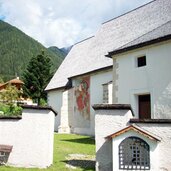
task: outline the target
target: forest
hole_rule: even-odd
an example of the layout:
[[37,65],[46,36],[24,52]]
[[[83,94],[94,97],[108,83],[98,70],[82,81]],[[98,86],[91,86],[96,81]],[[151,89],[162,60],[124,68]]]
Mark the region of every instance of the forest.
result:
[[53,51],[55,50],[52,48],[47,48],[45,47],[37,41],[27,35],[20,30],[13,26],[5,22],[0,20],[0,78],[5,81],[15,78],[17,76],[21,77],[26,68],[31,58],[38,55],[39,54],[43,51],[47,57],[48,56],[51,59],[52,63],[51,70],[52,68],[52,72],[56,71],[56,70],[64,59],[65,55],[62,51],[58,50]]

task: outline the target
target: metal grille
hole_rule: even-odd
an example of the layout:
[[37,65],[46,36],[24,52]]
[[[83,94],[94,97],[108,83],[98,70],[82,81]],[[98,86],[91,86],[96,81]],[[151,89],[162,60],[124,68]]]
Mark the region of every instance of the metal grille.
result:
[[122,141],[119,146],[119,169],[126,170],[150,170],[150,162],[149,149],[149,145],[143,140],[137,137],[129,137]]
[[5,161],[6,153],[4,152],[0,152],[0,165],[4,163],[5,163]]

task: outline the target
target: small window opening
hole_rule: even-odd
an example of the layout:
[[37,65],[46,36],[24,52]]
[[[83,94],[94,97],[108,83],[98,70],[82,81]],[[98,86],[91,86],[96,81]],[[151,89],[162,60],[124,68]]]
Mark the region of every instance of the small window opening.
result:
[[146,56],[141,56],[143,57],[138,57],[137,60],[137,66],[139,67],[146,66]]
[[148,144],[143,140],[137,137],[128,137],[120,143],[119,148],[119,169],[126,170],[150,170],[150,155],[149,151],[150,149]]

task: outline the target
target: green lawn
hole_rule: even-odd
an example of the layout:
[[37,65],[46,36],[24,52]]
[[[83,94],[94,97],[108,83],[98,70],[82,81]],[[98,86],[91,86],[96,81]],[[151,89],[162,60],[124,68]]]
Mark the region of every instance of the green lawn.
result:
[[[94,166],[92,166],[92,162],[93,164],[95,163],[90,160],[89,163],[90,161],[91,165],[87,165],[87,160],[89,160],[89,158],[94,157],[95,153],[95,143],[93,139],[87,136],[83,136],[71,134],[56,134],[55,132],[54,143],[54,161],[52,166],[46,169],[31,169],[19,168],[0,166],[0,171],[40,171],[38,170],[45,171],[72,171],[70,170],[77,171],[91,171],[95,170]],[[88,157],[85,161],[85,158],[78,159],[68,158],[69,153],[70,154],[83,154],[88,155]],[[76,167],[76,169],[73,169],[66,167],[66,163],[68,163],[68,161],[69,161],[71,165]]]

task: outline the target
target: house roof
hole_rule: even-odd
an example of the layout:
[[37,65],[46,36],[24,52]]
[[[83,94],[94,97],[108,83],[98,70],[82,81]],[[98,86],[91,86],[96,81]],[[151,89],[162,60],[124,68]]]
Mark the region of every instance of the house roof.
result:
[[114,133],[106,137],[107,139],[111,139],[121,135],[122,134],[123,134],[129,131],[134,131],[148,138],[149,139],[157,141],[161,141],[161,138],[157,137],[158,136],[151,134],[153,133],[150,133],[143,129],[135,125],[131,125],[123,129],[121,129],[121,130]]
[[125,14],[113,19],[107,22],[103,23],[97,32],[94,36],[74,45],[70,52],[65,59],[55,74],[46,88],[46,90],[50,90],[63,87],[67,84],[68,78],[83,74],[100,69],[100,68],[104,68],[108,66],[112,66],[112,59],[104,57],[109,53],[116,50],[134,41],[144,35],[158,28],[171,20],[171,0],[155,0]]
[[56,88],[60,88],[66,86],[67,82],[68,82],[68,78],[83,74],[88,73],[91,71],[96,70],[97,70],[100,68],[104,68],[110,66],[112,66],[112,61],[111,59],[107,60],[104,58],[100,58],[100,57],[96,60],[90,53],[94,47],[93,48],[92,42],[94,41],[94,37],[91,37],[81,42],[74,45],[69,53],[62,63],[53,77],[50,82],[46,89],[47,90],[53,89]]
[[14,78],[16,79],[13,79],[7,82],[7,83],[16,84],[24,84],[24,82],[23,82],[18,78]]
[[163,41],[170,40],[171,38],[171,21],[167,21],[169,22],[165,23],[162,25],[143,35],[130,42],[119,48],[111,52],[110,52],[105,56],[112,57],[113,54],[114,55],[128,51],[134,49],[149,45],[155,43],[161,42]]
[[9,152],[9,154],[12,150],[13,146],[9,145],[4,145],[0,144],[0,152]]
[[6,88],[5,87],[9,84],[16,84],[14,85],[19,84],[17,85],[21,84],[20,85],[25,83],[23,82],[18,78],[14,78],[16,79],[9,80],[8,82],[2,83],[0,85],[0,89]]

